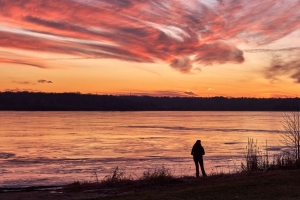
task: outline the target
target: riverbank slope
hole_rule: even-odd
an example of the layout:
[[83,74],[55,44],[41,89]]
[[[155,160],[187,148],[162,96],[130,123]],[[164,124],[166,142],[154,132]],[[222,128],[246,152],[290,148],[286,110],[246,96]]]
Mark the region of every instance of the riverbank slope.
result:
[[67,190],[63,188],[54,190],[42,191],[32,190],[16,192],[0,192],[0,199],[6,199],[13,200],[20,199],[33,200],[37,199],[50,200],[59,200],[72,199],[81,200],[112,199],[133,200],[142,199],[146,200],[163,199],[177,200],[186,199],[300,199],[300,170],[291,170],[287,171],[280,171],[258,172],[231,174],[216,175],[205,178],[198,178],[191,177],[177,178],[172,181],[142,184],[137,182],[133,182],[121,185],[104,188],[70,188]]

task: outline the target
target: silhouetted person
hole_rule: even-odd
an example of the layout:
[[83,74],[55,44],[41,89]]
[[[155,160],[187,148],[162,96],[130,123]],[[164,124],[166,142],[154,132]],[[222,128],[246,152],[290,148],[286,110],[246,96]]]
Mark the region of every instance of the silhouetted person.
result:
[[193,159],[195,163],[196,169],[196,177],[199,177],[199,163],[200,165],[202,174],[205,178],[207,176],[204,169],[203,159],[203,155],[205,155],[205,152],[203,146],[201,144],[201,140],[197,140],[195,144],[193,146],[191,153],[192,156],[193,154]]

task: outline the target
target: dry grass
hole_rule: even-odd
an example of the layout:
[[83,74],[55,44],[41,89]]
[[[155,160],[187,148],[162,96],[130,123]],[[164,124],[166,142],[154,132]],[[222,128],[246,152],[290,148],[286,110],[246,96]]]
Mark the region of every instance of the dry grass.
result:
[[109,174],[103,178],[104,179],[99,181],[98,174],[94,171],[93,175],[95,178],[95,182],[90,182],[86,181],[80,182],[81,181],[76,181],[71,184],[65,186],[64,189],[73,191],[97,189],[109,188],[129,186],[136,185],[134,186],[142,187],[148,185],[162,185],[168,183],[176,182],[179,180],[172,175],[170,169],[166,168],[163,166],[160,168],[150,169],[144,172],[143,172],[142,176],[135,179],[131,176],[127,176],[125,172],[120,170],[117,166],[110,176]]

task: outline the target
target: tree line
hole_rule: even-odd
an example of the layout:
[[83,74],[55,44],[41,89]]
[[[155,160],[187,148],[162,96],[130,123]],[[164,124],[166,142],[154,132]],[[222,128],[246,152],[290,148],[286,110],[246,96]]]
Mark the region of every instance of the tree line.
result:
[[142,96],[120,95],[121,96],[109,95],[81,94],[79,93],[53,93],[31,92],[0,92],[0,110],[38,111],[295,111],[300,103],[300,98],[246,98],[242,97],[238,98],[216,97],[165,97]]

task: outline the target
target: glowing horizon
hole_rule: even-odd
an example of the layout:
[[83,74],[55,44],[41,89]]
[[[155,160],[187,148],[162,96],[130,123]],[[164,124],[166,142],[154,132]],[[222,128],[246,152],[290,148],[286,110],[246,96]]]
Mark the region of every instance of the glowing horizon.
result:
[[297,97],[300,90],[300,11],[300,2],[296,0],[275,1],[269,0],[238,1],[230,0],[172,0],[153,0],[141,1],[119,0],[64,0],[58,1],[22,0],[16,1],[0,0],[0,91],[78,92],[83,93],[114,94],[130,94],[160,96],[198,96],[202,97],[213,96],[242,97]]

